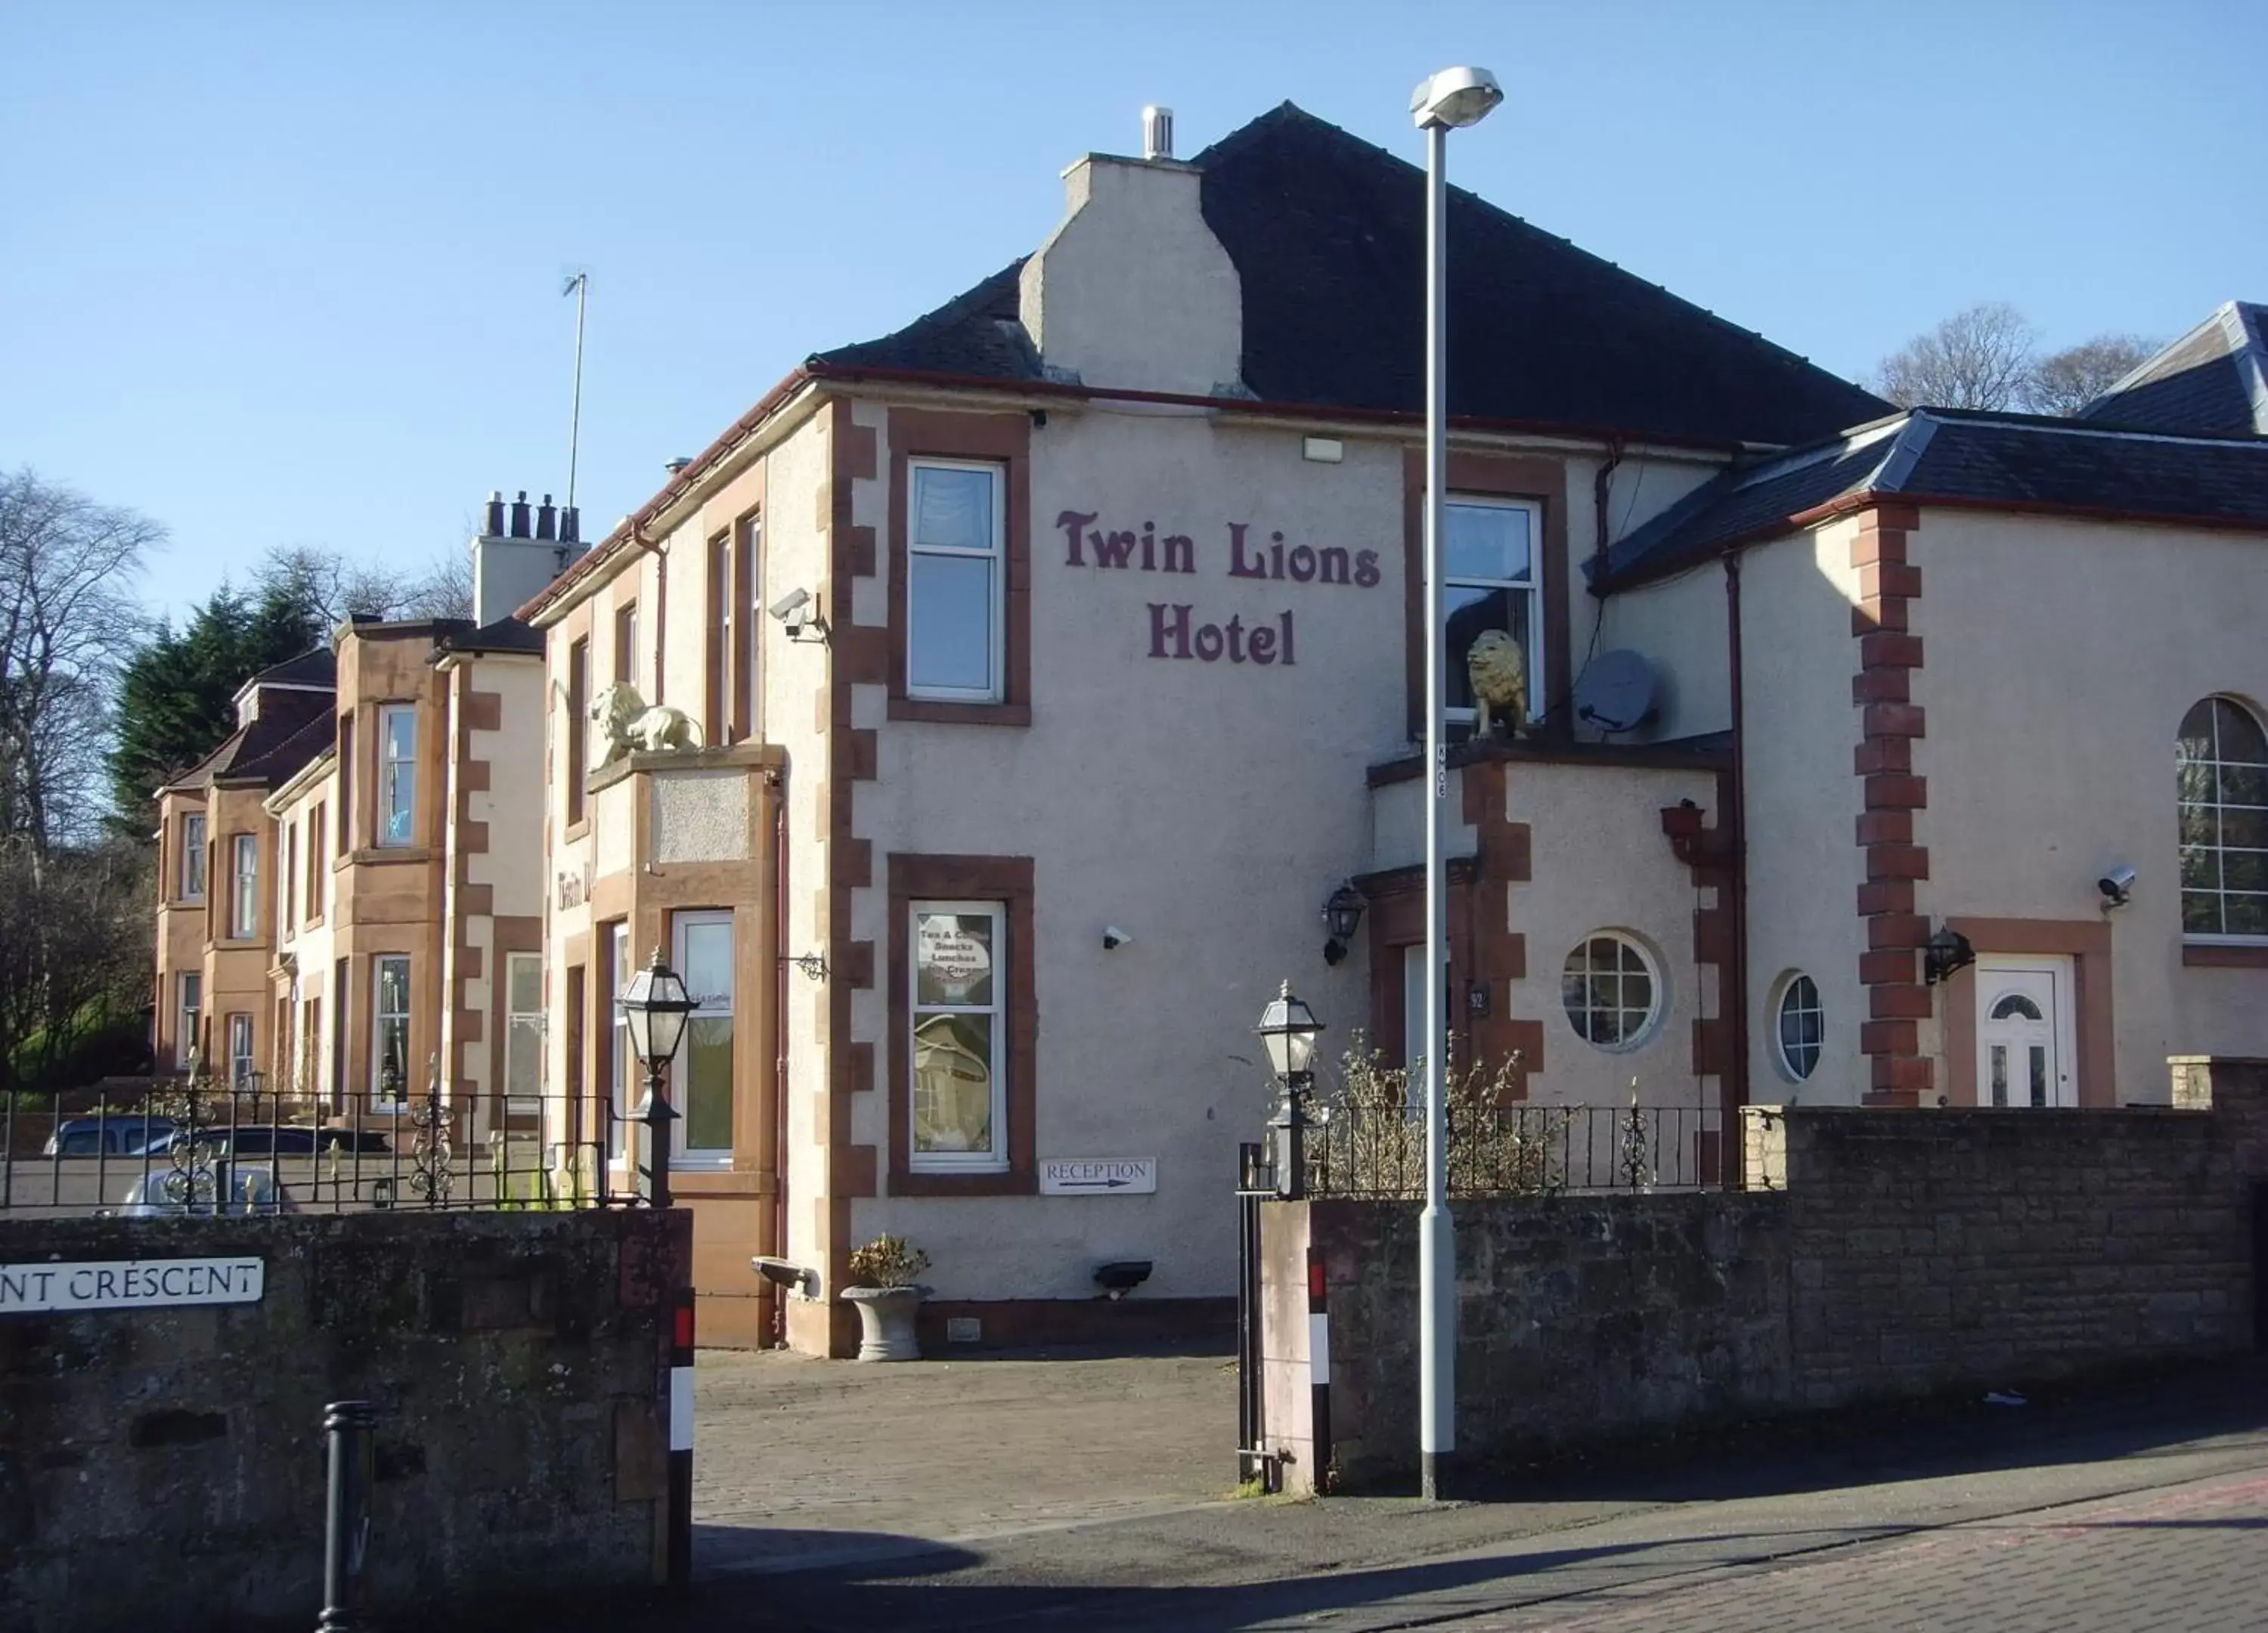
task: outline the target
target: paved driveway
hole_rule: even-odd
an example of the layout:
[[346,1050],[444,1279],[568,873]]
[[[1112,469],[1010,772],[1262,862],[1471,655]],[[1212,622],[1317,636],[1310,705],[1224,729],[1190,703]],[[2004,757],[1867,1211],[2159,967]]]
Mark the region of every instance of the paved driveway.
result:
[[968,1542],[1098,1520],[1175,1512],[1229,1498],[1235,1464],[1234,1361],[1226,1354],[980,1358],[882,1365],[815,1361],[785,1352],[703,1351],[696,1370],[696,1523],[697,1567],[704,1573],[836,1563],[909,1553],[916,1543]]

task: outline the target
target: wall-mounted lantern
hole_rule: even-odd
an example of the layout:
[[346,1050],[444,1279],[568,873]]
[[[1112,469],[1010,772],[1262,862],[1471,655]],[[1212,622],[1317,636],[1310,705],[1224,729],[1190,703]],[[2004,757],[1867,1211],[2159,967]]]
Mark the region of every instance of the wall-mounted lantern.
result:
[[1363,894],[1349,882],[1341,884],[1329,897],[1322,908],[1329,937],[1323,953],[1326,963],[1335,967],[1347,957],[1349,945],[1361,921],[1366,904]]
[[1957,971],[1973,963],[1976,956],[1969,938],[1948,927],[1940,927],[1930,938],[1926,946],[1924,965],[1925,981],[1933,985],[1942,982]]

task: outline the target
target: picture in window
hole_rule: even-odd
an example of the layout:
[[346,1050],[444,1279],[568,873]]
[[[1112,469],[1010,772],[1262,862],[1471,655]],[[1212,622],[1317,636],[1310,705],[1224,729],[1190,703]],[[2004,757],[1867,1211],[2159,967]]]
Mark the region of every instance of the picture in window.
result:
[[1004,1157],[1003,987],[998,961],[1004,948],[1005,915],[996,903],[918,903],[913,909],[912,1105],[910,1155],[915,1166],[999,1166]]
[[1631,1048],[1643,1040],[1655,1016],[1659,983],[1650,958],[1635,941],[1615,932],[1602,931],[1584,939],[1568,956],[1563,970],[1563,1001],[1566,1014],[1578,1034],[1599,1048],[1615,1051]]
[[916,696],[997,702],[1001,695],[1003,562],[1002,474],[998,467],[924,462],[909,467],[907,690]]
[[1445,709],[1451,720],[1469,720],[1475,712],[1467,659],[1476,638],[1485,629],[1508,631],[1520,644],[1527,659],[1530,713],[1542,714],[1536,609],[1535,542],[1539,530],[1537,508],[1529,502],[1450,498],[1444,507],[1443,577],[1447,644],[1444,663]]

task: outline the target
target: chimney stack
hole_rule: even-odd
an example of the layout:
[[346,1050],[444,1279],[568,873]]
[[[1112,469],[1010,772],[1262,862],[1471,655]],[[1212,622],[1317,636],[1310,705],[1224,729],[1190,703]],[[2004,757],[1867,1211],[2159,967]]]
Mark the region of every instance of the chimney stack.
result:
[[1151,104],[1142,109],[1143,155],[1145,161],[1170,160],[1174,159],[1174,115],[1171,108]]
[[577,508],[556,506],[549,493],[532,507],[524,489],[507,508],[498,489],[489,499],[483,535],[472,541],[475,622],[482,627],[511,617],[583,554]]

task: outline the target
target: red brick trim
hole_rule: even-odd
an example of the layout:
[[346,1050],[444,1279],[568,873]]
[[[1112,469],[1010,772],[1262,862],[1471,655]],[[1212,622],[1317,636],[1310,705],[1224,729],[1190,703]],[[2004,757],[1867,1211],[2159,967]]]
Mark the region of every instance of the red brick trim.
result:
[[[951,856],[892,853],[887,858],[890,967],[887,984],[888,1139],[887,1194],[895,1195],[952,1196],[1034,1195],[1037,1189],[1035,1148],[1037,1012],[1034,861],[1028,857]],[[1005,1171],[988,1173],[945,1173],[911,1171],[909,1099],[911,1070],[910,905],[919,899],[997,900],[1006,903],[1008,927],[1006,1131],[1009,1161]]]
[[[1720,771],[1717,778],[1718,821],[1710,825],[1705,809],[1688,802],[1660,810],[1661,828],[1677,858],[1687,864],[1694,888],[1713,890],[1713,906],[1695,908],[1692,921],[1695,964],[1717,968],[1718,1014],[1695,1016],[1690,1027],[1690,1049],[1695,1078],[1717,1077],[1719,1099],[1729,1106],[1746,1103],[1746,1063],[1739,1058],[1734,1018],[1726,1013],[1727,996],[1734,991],[1731,967],[1736,955],[1734,920],[1738,840],[1725,819],[1731,808],[1732,773]],[[1725,1094],[1728,1083],[1736,1094]]]
[[1852,611],[1852,629],[1859,651],[1851,693],[1860,719],[1861,739],[1852,757],[1863,798],[1856,836],[1865,869],[1855,905],[1868,931],[1858,975],[1868,997],[1859,1047],[1871,1058],[1867,1104],[1917,1106],[1932,1085],[1933,1063],[1920,1054],[1918,1022],[1933,1013],[1933,994],[1918,981],[1918,953],[1930,934],[1927,919],[1917,912],[1915,882],[1930,878],[1929,849],[1917,841],[1914,813],[1927,807],[1927,779],[1914,773],[1912,743],[1926,735],[1926,710],[1911,702],[1911,673],[1924,666],[1924,641],[1910,632],[1910,603],[1921,593],[1921,570],[1909,561],[1909,540],[1920,520],[1911,505],[1884,504],[1860,514],[1850,563],[1858,571],[1859,600]]
[[[889,410],[890,482],[887,506],[889,636],[887,659],[890,719],[944,724],[1021,726],[1030,725],[1030,607],[1031,588],[1030,417],[1022,412],[989,413],[950,412],[899,407]],[[1005,467],[1005,622],[1002,702],[975,703],[907,697],[908,460],[923,457],[995,461]]]

